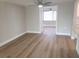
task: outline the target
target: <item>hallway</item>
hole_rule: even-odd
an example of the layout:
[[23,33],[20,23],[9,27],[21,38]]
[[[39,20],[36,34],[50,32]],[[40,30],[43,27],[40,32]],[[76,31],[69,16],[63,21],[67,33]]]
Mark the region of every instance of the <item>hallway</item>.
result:
[[51,58],[55,58],[54,57],[58,58],[59,57],[63,57],[61,58],[66,57],[66,58],[69,57],[78,57],[76,52],[74,40],[70,40],[72,39],[68,36],[59,36],[57,35],[56,37],[55,31],[56,33],[55,29],[56,30],[55,28],[43,28],[45,29],[43,33],[39,34],[35,34],[29,33],[31,34],[26,34],[23,36],[19,38],[13,42],[9,43],[11,45],[6,45],[8,46],[0,50],[0,57],[6,57],[10,58],[14,57],[12,58],[18,57],[16,58],[21,57],[27,58],[25,57],[30,58],[49,58],[47,57]]

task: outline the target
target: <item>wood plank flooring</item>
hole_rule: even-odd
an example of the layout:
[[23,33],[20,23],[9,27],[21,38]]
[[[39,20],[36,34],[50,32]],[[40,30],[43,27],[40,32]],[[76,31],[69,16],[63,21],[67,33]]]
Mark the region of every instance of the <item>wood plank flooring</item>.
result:
[[56,36],[55,32],[55,28],[46,28],[48,29],[45,28],[44,32],[40,34],[35,34],[29,33],[31,34],[26,34],[23,36],[19,38],[13,43],[4,48],[0,50],[0,57],[3,58],[69,58],[67,57],[71,58],[72,57],[73,58],[78,57],[75,47],[76,47],[75,42],[74,40],[70,40],[72,39],[68,36],[57,36],[59,35]]

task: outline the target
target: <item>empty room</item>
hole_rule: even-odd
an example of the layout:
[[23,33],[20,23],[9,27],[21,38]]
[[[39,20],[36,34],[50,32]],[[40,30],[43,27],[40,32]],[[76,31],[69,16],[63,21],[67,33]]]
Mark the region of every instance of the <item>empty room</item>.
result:
[[0,58],[78,58],[79,56],[79,0],[0,0]]

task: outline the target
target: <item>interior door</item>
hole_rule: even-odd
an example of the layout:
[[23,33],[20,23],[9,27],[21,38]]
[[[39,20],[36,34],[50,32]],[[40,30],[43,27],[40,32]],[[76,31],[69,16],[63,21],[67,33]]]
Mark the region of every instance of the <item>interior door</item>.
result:
[[74,20],[74,28],[76,33],[79,34],[79,0],[76,0],[75,7]]

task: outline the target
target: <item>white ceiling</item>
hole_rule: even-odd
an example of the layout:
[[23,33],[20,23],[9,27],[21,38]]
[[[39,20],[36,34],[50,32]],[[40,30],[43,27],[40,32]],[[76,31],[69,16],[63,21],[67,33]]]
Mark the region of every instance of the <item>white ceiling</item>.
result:
[[[12,3],[25,6],[32,5],[34,5],[34,0],[0,0],[1,1],[5,2]],[[63,2],[74,1],[72,0],[44,0],[47,2],[53,2],[55,5],[55,3],[59,3]]]

